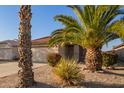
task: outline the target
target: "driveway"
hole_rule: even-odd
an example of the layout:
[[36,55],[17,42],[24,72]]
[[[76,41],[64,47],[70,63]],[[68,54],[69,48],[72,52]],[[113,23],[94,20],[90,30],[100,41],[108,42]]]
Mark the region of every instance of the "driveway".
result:
[[[18,62],[3,62],[5,63],[1,62],[0,63],[0,77],[8,76],[9,75],[13,74],[18,73],[19,68],[18,67]],[[33,63],[33,68],[35,68],[46,65],[45,63]]]

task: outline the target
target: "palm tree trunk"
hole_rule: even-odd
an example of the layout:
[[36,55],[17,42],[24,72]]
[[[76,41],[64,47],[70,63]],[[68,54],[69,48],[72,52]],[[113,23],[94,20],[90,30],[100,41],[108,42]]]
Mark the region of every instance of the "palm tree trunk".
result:
[[91,71],[93,71],[91,72],[97,71],[102,69],[102,58],[101,51],[98,47],[97,49],[95,48],[88,48],[86,52],[85,60],[86,64],[86,68]]
[[32,70],[32,66],[33,66],[32,62],[32,58],[31,43],[31,27],[30,22],[32,15],[31,10],[31,6],[27,5],[22,5],[20,8],[19,16],[20,18],[20,26],[19,31],[20,29],[19,36],[19,45],[18,50],[20,58],[19,61],[19,65],[18,63],[19,68],[21,68],[18,72],[19,78],[19,82],[18,87],[28,87],[33,85],[34,83],[34,74]]

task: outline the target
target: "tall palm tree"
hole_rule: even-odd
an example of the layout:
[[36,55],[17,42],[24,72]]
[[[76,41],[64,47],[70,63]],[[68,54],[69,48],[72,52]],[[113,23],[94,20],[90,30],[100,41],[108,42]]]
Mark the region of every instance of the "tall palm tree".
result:
[[52,38],[49,43],[50,46],[58,45],[62,45],[61,46],[69,43],[70,44],[76,44],[81,46],[87,50],[86,53],[85,60],[87,69],[91,71],[95,71],[103,69],[102,68],[102,60],[101,49],[103,45],[111,40],[118,38],[118,35],[114,32],[112,31],[118,31],[122,32],[124,27],[124,25],[122,25],[123,21],[120,16],[117,20],[116,18],[118,15],[123,14],[124,14],[124,11],[122,6],[113,5],[109,6],[101,5],[103,6],[93,6],[89,5],[83,6],[79,6],[71,5],[73,6],[69,6],[77,16],[77,19],[72,17],[73,16],[59,15],[55,16],[55,20],[56,20],[62,23],[65,27],[62,28],[57,30],[52,33]]
[[32,58],[31,43],[31,26],[30,22],[32,15],[31,10],[31,6],[29,5],[22,5],[20,8],[19,16],[20,18],[20,24],[19,31],[20,29],[19,36],[19,45],[18,50],[20,58],[19,61],[19,65],[18,63],[19,68],[21,68],[18,73],[19,77],[19,83],[18,87],[28,87],[33,85],[34,81],[34,74],[32,70]]

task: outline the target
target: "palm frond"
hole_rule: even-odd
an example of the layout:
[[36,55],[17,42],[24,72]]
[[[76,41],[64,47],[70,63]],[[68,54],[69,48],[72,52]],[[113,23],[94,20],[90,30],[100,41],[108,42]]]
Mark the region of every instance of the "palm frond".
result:
[[110,32],[114,32],[115,33],[122,38],[124,38],[124,19],[119,19],[121,20],[117,20],[115,21],[106,28],[107,31]]
[[69,5],[68,7],[72,8],[72,9],[80,21],[81,23],[81,25],[84,29],[84,31],[87,31],[86,27],[87,28],[86,20],[87,21],[85,18],[84,14],[81,7],[76,5]]
[[[113,6],[109,5],[111,6],[104,5],[100,6],[78,6],[72,5],[68,7],[71,7],[74,12],[77,16],[79,20],[75,19],[74,18],[70,16],[60,15],[55,16],[55,20],[59,21],[60,22],[65,25],[65,27],[57,30],[52,33],[52,38],[49,43],[51,45],[49,46],[57,45],[74,44],[80,45],[81,46],[85,48],[91,47],[100,48],[104,45],[103,44],[107,43],[112,40],[115,39],[119,38],[119,36],[123,38],[124,38],[124,19],[121,19],[119,18],[115,20],[115,18],[119,15],[124,15],[124,10],[122,6],[115,5]],[[113,21],[114,20],[116,21]]]

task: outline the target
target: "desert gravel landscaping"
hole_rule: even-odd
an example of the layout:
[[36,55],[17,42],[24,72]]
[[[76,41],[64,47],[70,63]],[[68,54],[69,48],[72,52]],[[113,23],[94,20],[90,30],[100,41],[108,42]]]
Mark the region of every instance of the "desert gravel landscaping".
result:
[[[82,67],[81,70],[82,68],[82,73],[85,74],[85,82],[80,86],[72,86],[74,87],[95,88],[124,88],[124,64],[121,63],[121,66],[119,65],[120,63],[115,67],[115,70],[104,70],[104,72],[91,73],[86,71],[87,70],[83,70],[84,67],[85,66],[81,64],[80,66]],[[38,83],[34,84],[36,85],[31,87],[35,88],[51,88],[55,87],[53,88],[63,87],[61,83],[59,83],[57,79],[54,74],[53,75],[52,68],[48,65],[47,64],[42,66],[41,66],[34,69],[34,71],[35,77],[34,77],[36,82]],[[8,76],[2,77],[0,79],[0,87],[3,88],[11,88],[16,87],[18,79],[18,78],[17,74],[13,74]],[[71,85],[70,87],[72,87]]]

